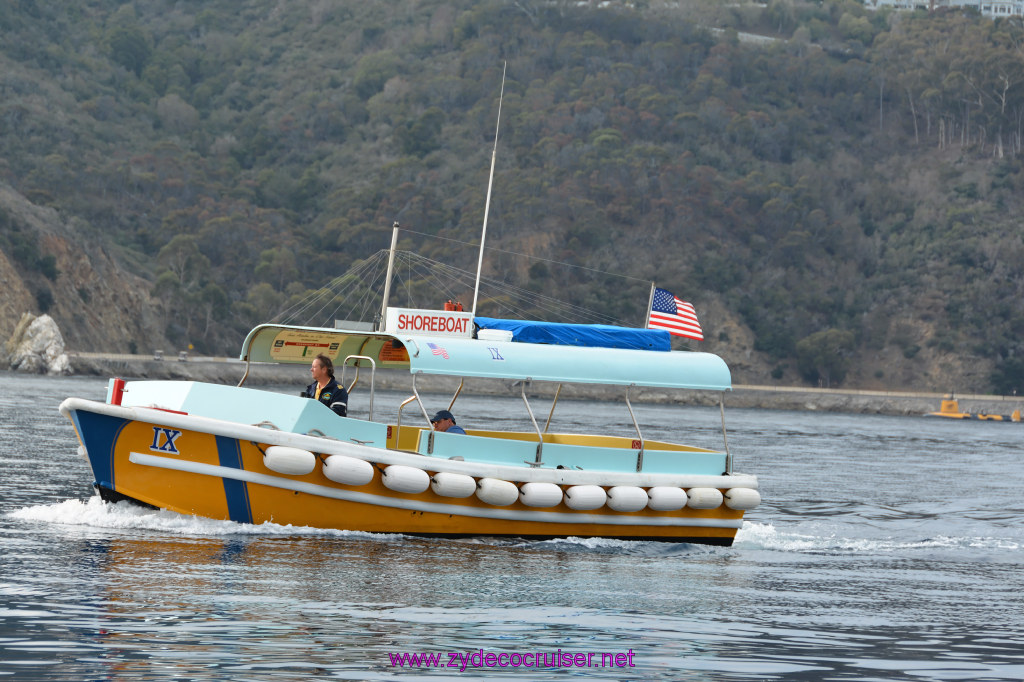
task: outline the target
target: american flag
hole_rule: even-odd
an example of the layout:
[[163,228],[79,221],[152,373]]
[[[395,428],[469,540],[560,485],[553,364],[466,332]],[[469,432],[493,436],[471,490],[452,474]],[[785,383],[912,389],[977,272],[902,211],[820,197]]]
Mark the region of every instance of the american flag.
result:
[[690,303],[683,301],[668,291],[657,287],[654,293],[648,327],[652,329],[664,329],[675,335],[698,340],[704,339],[701,327],[698,321],[694,308]]
[[427,342],[427,344],[431,351],[433,355],[439,355],[445,359],[449,359],[449,354],[445,348],[434,343]]

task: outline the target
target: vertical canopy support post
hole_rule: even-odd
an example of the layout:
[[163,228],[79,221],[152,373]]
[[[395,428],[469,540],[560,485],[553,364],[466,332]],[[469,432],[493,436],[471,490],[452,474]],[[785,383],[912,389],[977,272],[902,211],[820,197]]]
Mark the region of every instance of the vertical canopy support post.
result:
[[726,464],[725,475],[732,475],[733,464],[732,457],[729,447],[725,423],[724,406],[724,391],[721,392],[719,401],[722,424],[722,430],[726,456]]
[[640,447],[638,453],[636,469],[637,472],[642,471],[643,460],[645,441],[633,411],[629,397],[631,389],[636,384],[631,384],[627,387],[626,392],[625,401],[635,429],[638,436]]
[[548,432],[558,400],[563,384],[559,383],[554,397],[552,403],[550,410],[544,429],[544,433]]
[[538,443],[534,462],[525,462],[532,467],[538,467],[542,466],[543,434],[540,429],[533,413],[525,392],[526,385],[532,379],[528,377],[521,382],[521,395],[532,423],[538,436]]
[[451,411],[464,386],[465,377],[460,378],[460,383],[450,401],[447,410]]
[[430,432],[428,444],[428,454],[432,454],[433,448],[433,438],[435,431],[433,425],[430,421],[430,416],[427,412],[418,392],[417,385],[417,379],[419,372],[413,374],[412,389],[417,403],[425,419],[430,426]]

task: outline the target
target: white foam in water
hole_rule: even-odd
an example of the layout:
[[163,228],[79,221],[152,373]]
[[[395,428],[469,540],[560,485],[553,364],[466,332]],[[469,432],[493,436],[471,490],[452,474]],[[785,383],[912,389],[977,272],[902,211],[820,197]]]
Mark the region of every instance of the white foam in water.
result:
[[832,534],[819,536],[789,532],[780,532],[771,524],[745,522],[736,537],[734,547],[741,549],[764,549],[791,552],[821,552],[846,553],[893,552],[911,549],[946,549],[957,550],[965,548],[987,550],[1017,550],[1021,548],[1020,543],[1012,539],[989,537],[954,537],[941,535],[914,541],[898,541],[891,538],[870,538],[842,537]]
[[632,545],[631,541],[608,538],[598,538],[568,537],[542,541],[542,543],[575,546],[589,550],[608,549],[619,550],[628,548]]
[[526,541],[522,544],[543,548],[548,547],[556,550],[653,556],[660,556],[672,554],[715,549],[704,545],[693,545],[686,543],[677,543],[669,541],[640,541],[609,538],[601,538],[568,537],[539,541]]
[[733,546],[740,548],[758,548],[788,551],[804,551],[822,549],[823,545],[818,537],[778,532],[772,524],[763,524],[744,521],[742,527],[738,530]]
[[267,522],[258,525],[190,516],[166,510],[155,510],[124,502],[114,504],[104,502],[97,495],[85,500],[74,499],[52,504],[27,507],[7,514],[10,518],[48,523],[98,528],[148,530],[179,535],[212,536],[236,535],[361,537],[379,539],[395,539],[403,536],[394,534],[378,534],[355,531],[345,531],[304,526],[283,525]]
[[[166,510],[154,510],[126,502],[106,503],[96,495],[86,500],[74,499],[52,504],[27,507],[7,514],[9,518],[54,524],[122,530],[145,530],[177,535],[200,536],[248,535],[253,536],[316,536],[398,540],[407,537],[400,534],[373,533],[277,524],[268,522],[257,525],[189,516]],[[463,539],[459,542],[478,542],[482,544],[520,544],[566,551],[626,553],[630,554],[659,555],[717,549],[712,547],[666,542],[641,542],[608,538],[591,538],[570,537],[543,541],[501,540],[490,538]]]

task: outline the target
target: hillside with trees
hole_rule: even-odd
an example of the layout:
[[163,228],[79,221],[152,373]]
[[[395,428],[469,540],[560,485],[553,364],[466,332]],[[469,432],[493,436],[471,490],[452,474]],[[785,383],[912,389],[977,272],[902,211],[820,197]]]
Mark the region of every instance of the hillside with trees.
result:
[[[0,274],[25,306],[54,315],[73,350],[194,349],[197,353],[234,354],[251,325],[276,318],[389,245],[393,221],[402,224],[400,247],[466,270],[475,269],[504,69],[506,76],[484,271],[488,277],[635,325],[641,323],[651,281],[695,303],[707,341],[681,345],[722,354],[734,368],[734,382],[1007,393],[1024,389],[1024,234],[1019,225],[1024,185],[1024,25],[965,12],[871,12],[855,1],[770,0],[766,5],[707,1],[620,4],[517,0],[398,0],[386,3],[339,3],[320,0],[92,0],[74,4],[13,0],[0,6]],[[400,288],[410,304],[436,308],[446,299],[420,279]],[[486,296],[480,314],[508,314],[501,295]],[[116,314],[120,322],[104,332],[96,321]],[[14,323],[4,307],[0,333]]]

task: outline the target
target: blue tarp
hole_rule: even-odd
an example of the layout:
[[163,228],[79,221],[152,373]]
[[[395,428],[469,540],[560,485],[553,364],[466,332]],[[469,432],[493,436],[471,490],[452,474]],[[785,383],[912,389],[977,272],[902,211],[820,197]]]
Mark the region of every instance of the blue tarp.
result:
[[662,351],[671,351],[671,337],[668,331],[627,328],[609,325],[590,325],[555,323],[477,317],[473,320],[479,329],[495,329],[509,331],[513,333],[513,341],[526,343]]

